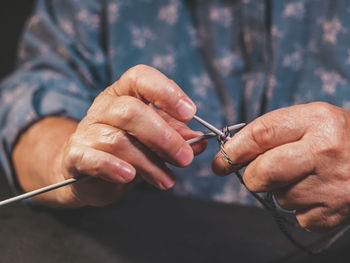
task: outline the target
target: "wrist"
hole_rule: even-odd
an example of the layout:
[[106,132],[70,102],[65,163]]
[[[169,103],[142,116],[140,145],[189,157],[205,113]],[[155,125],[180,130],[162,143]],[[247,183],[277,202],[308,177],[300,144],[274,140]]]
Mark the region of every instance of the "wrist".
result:
[[[20,138],[13,152],[13,160],[18,180],[23,190],[27,192],[64,180],[64,175],[60,166],[63,154],[62,150],[65,143],[75,131],[77,124],[75,121],[69,119],[57,117],[47,117],[32,125]],[[63,206],[68,198],[68,190],[63,188],[42,194],[33,199],[39,202],[52,207],[58,207]]]

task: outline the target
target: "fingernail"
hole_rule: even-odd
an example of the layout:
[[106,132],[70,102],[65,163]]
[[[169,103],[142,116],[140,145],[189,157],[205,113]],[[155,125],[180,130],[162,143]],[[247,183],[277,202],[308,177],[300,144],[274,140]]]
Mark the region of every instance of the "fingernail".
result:
[[178,151],[176,155],[176,159],[181,166],[185,166],[189,165],[192,161],[193,157],[193,151],[190,147],[186,146],[184,146]]
[[191,119],[195,113],[196,111],[195,105],[187,98],[183,98],[179,100],[176,106],[176,109],[179,115],[186,119]]
[[161,181],[161,183],[163,186],[164,190],[165,190],[169,189],[173,187],[175,183],[175,180],[169,176],[164,176]]
[[120,164],[119,169],[119,174],[123,182],[129,182],[133,180],[135,176],[136,172],[134,168],[124,164]]
[[204,133],[200,131],[195,131],[195,135],[199,137],[200,136],[204,135]]

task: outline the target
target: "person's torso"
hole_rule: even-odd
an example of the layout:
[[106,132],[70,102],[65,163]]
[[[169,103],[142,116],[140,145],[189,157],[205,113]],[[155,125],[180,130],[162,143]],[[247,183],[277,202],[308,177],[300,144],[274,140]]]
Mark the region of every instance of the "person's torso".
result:
[[[350,90],[348,81],[350,72],[350,4],[346,1],[322,0],[276,1],[243,0],[239,1],[183,1],[169,0],[163,1],[139,0],[137,1],[109,1],[106,22],[106,29],[111,81],[115,80],[129,68],[137,64],[145,64],[155,67],[179,84],[182,89],[194,100],[198,108],[198,115],[219,127],[239,121],[249,122],[265,112],[285,106],[316,101],[324,101],[350,109]],[[222,178],[214,176],[210,168],[212,158],[219,148],[214,141],[204,153],[200,156],[186,169],[176,169],[177,181],[174,191],[179,194],[188,194],[228,202],[252,203],[254,201],[233,176]],[[189,126],[203,131],[203,127],[191,122]]]

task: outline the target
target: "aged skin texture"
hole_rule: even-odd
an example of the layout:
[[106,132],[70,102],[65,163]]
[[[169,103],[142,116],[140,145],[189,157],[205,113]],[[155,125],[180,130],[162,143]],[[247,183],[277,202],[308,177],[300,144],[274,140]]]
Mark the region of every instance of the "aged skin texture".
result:
[[[139,65],[130,69],[116,82],[98,95],[89,110],[85,118],[78,124],[74,121],[56,117],[49,117],[33,125],[21,138],[15,149],[13,156],[16,170],[21,185],[26,192],[35,189],[81,174],[91,175],[97,179],[65,187],[39,196],[35,199],[49,206],[58,207],[78,207],[86,205],[102,206],[118,200],[132,185],[140,180],[145,180],[159,188],[164,190],[173,186],[175,182],[175,177],[165,162],[181,167],[185,167],[191,163],[195,154],[202,152],[206,146],[206,141],[190,145],[185,141],[203,134],[192,130],[183,123],[192,118],[196,111],[195,105],[176,83],[155,69],[144,65]],[[157,105],[157,110],[151,104]],[[134,179],[137,172],[138,178]]]
[[[235,135],[225,146],[225,151],[233,162],[240,163],[251,161],[244,173],[243,178],[246,185],[251,191],[258,192],[273,191],[277,200],[282,207],[288,210],[296,210],[296,216],[301,226],[312,231],[322,231],[329,230],[338,225],[349,223],[350,211],[350,113],[346,110],[323,102],[316,102],[308,104],[293,106],[276,110],[266,114],[252,122]],[[228,174],[234,170],[223,159],[219,152],[213,162],[213,170],[220,175]]]

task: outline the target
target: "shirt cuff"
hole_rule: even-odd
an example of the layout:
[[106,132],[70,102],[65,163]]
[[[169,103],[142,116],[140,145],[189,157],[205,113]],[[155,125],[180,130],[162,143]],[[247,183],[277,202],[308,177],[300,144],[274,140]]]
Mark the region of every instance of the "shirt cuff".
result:
[[[61,116],[71,118],[79,121],[85,116],[87,111],[90,106],[93,99],[82,96],[75,92],[70,92],[66,90],[60,90],[56,82],[55,88],[47,88],[44,86],[26,86],[25,88],[17,87],[19,94],[12,98],[8,95],[15,90],[11,89],[6,98],[6,91],[0,99],[3,105],[0,114],[0,129],[1,133],[0,160],[2,167],[10,185],[11,189],[14,193],[18,194],[23,192],[17,180],[12,158],[12,153],[15,146],[21,135],[32,125],[41,119],[47,116]],[[67,87],[67,81],[60,81],[60,85]]]

